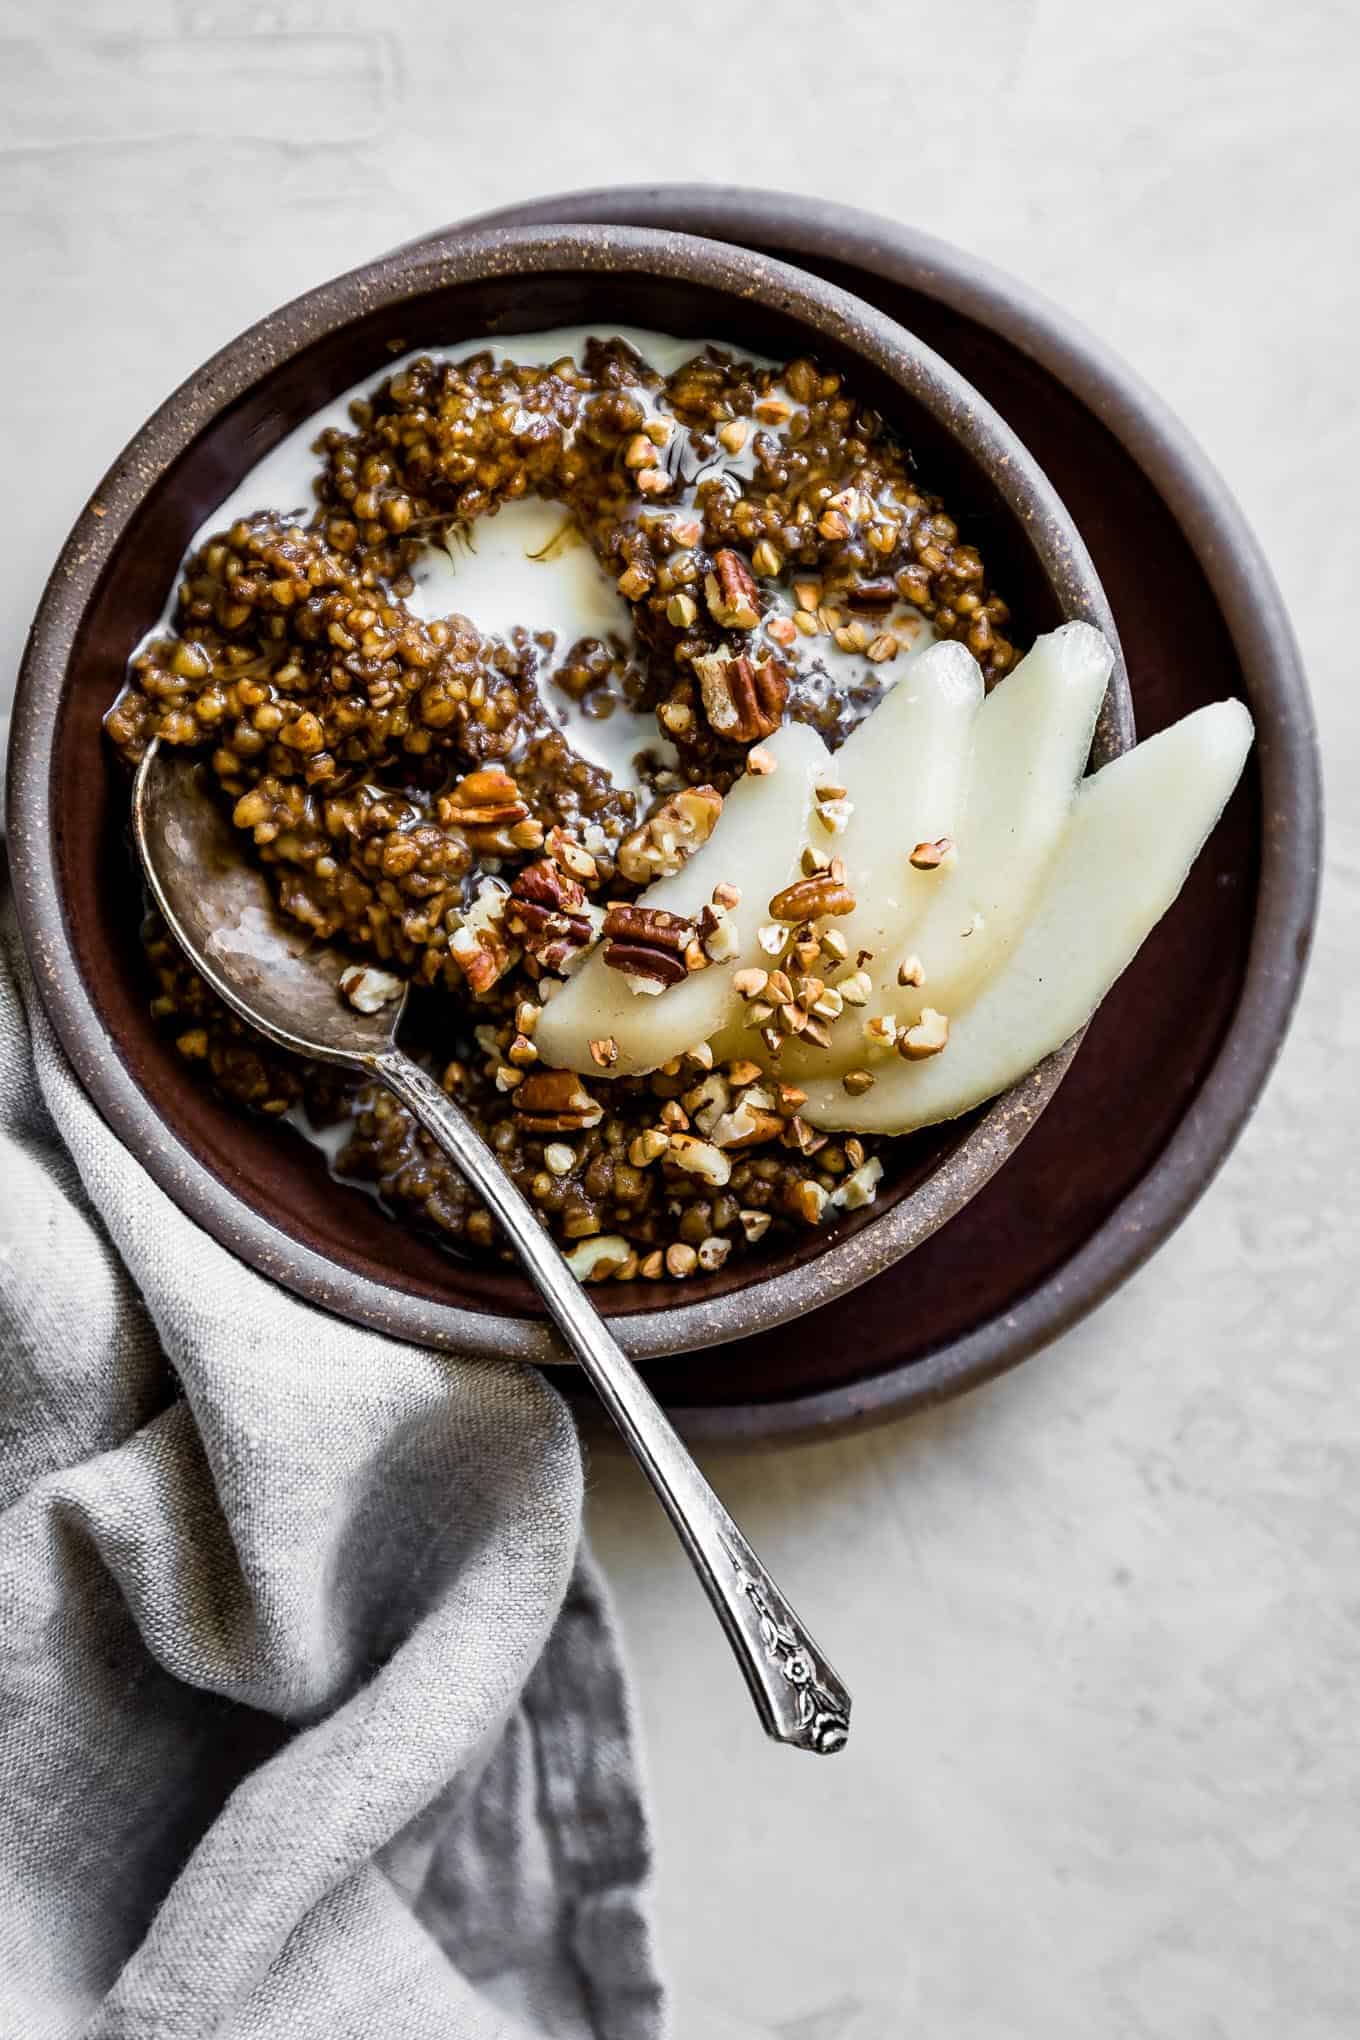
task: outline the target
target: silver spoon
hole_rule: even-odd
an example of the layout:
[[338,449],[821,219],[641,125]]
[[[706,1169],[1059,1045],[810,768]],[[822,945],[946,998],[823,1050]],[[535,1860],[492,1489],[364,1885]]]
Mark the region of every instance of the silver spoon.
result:
[[405,995],[371,1015],[357,1011],[339,991],[339,979],[355,959],[290,927],[276,914],[262,873],[240,854],[239,840],[193,759],[151,743],[136,775],[133,799],[133,830],[149,885],[169,928],[200,975],[239,1016],[286,1050],[377,1077],[402,1101],[498,1218],[560,1331],[654,1489],[677,1532],[730,1641],[768,1735],[817,1754],[837,1751],[847,1740],[851,1696],[764,1569],[522,1196],[462,1113],[433,1079],[394,1043]]

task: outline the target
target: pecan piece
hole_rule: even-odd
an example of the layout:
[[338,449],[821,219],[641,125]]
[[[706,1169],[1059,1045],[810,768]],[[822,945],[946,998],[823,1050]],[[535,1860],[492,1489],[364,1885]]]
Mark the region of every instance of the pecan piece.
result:
[[516,901],[526,901],[553,911],[564,913],[577,913],[584,906],[586,896],[580,884],[551,859],[545,858],[521,868],[512,883],[510,892]]
[[693,923],[662,910],[636,906],[614,906],[606,914],[603,931],[605,939],[604,963],[659,990],[680,982],[689,974],[685,953],[696,934]]
[[618,869],[632,883],[645,884],[659,877],[674,875],[693,852],[710,838],[722,808],[722,796],[710,784],[680,790],[664,802],[648,820],[621,841],[617,855]]
[[440,822],[468,828],[512,826],[528,818],[529,808],[512,776],[498,766],[476,770],[464,776],[437,805]]
[[740,555],[724,547],[714,554],[714,571],[706,576],[705,591],[708,608],[714,619],[723,628],[750,630],[756,628],[760,618],[758,588],[750,569]]
[[844,883],[834,879],[829,872],[798,880],[774,896],[769,903],[769,910],[773,920],[783,923],[797,923],[814,920],[824,915],[839,916],[852,912],[856,904],[855,896]]
[[692,662],[700,683],[705,715],[716,734],[735,742],[749,742],[774,733],[780,726],[789,691],[787,673],[773,657],[758,663],[746,656],[720,652],[705,655]]
[[565,1070],[543,1070],[529,1074],[513,1093],[514,1111],[526,1131],[534,1133],[557,1133],[586,1130],[598,1125],[604,1116],[603,1109],[574,1072]]

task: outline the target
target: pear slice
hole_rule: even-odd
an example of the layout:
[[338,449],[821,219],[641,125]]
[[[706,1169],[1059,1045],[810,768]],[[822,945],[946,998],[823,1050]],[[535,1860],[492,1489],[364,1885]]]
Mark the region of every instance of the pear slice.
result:
[[599,1076],[589,1042],[611,1036],[619,1049],[610,1076],[641,1074],[704,1042],[732,1019],[740,1003],[731,986],[735,971],[763,962],[756,934],[768,917],[768,900],[799,876],[801,853],[807,841],[815,784],[825,778],[829,755],[820,736],[806,724],[789,723],[762,745],[776,768],[764,776],[745,774],[728,794],[713,834],[676,874],[658,881],[641,895],[639,904],[688,917],[696,917],[720,882],[738,886],[743,897],[731,916],[739,935],[734,955],[653,996],[634,992],[626,975],[607,966],[599,946],[543,1011],[534,1039],[545,1064]]
[[1046,875],[1033,916],[1008,957],[962,1010],[949,1014],[949,1039],[943,1050],[923,1061],[885,1060],[869,1065],[877,1081],[862,1097],[851,1098],[833,1076],[809,1082],[803,1116],[818,1128],[899,1134],[959,1115],[1009,1087],[1082,1027],[1172,902],[1239,778],[1254,733],[1251,718],[1242,703],[1230,699],[1199,710],[1084,780]]
[[834,756],[830,769],[831,781],[845,787],[851,813],[838,835],[814,821],[813,846],[844,861],[847,884],[857,900],[856,910],[837,923],[852,955],[864,948],[877,954],[906,931],[931,898],[931,875],[913,869],[908,858],[916,843],[954,835],[959,825],[968,775],[973,728],[985,694],[981,673],[970,652],[956,641],[940,641],[921,654]]
[[[1020,934],[1066,823],[1088,758],[1092,736],[1114,657],[1102,634],[1084,622],[1072,622],[1038,639],[1029,653],[983,703],[974,726],[971,770],[953,857],[935,871],[916,875],[928,904],[904,939],[878,952],[868,971],[873,984],[866,1011],[914,1020],[924,1005],[955,1014],[1009,953]],[[833,1026],[831,1048],[819,1054],[800,1053],[796,1072],[835,1076],[863,1061],[862,1015],[850,1010]],[[919,994],[899,985],[898,972],[910,949],[923,969]]]

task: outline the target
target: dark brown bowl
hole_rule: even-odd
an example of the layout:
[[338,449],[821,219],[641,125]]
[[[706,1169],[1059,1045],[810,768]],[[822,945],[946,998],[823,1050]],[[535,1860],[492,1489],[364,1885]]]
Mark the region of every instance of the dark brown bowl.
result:
[[[1077,616],[1118,638],[1087,552],[1062,504],[1013,432],[941,358],[894,321],[838,288],[769,258],[661,230],[567,226],[446,235],[366,266],[297,300],[226,347],[157,411],[105,477],[63,550],[38,612],[18,686],[10,766],[10,835],[20,918],[41,993],[74,1067],[105,1116],[182,1208],[245,1260],[328,1309],[394,1334],[481,1354],[555,1360],[561,1355],[518,1274],[471,1266],[383,1216],[365,1194],[333,1183],[317,1154],[270,1123],[241,1116],[202,1087],[152,1022],[137,935],[141,896],[125,846],[127,785],[103,744],[100,726],[132,648],[156,617],[190,535],[251,465],[317,407],[402,349],[562,325],[632,323],[780,354],[811,350],[840,370],[904,432],[927,483],[945,497],[1011,606],[1019,642]],[[1075,1050],[1071,1042],[1007,1095],[968,1119],[902,1143],[893,1185],[869,1213],[765,1261],[752,1279],[733,1273],[687,1284],[683,1303],[662,1283],[603,1291],[599,1299],[635,1355],[674,1354],[765,1331],[881,1273],[961,1210],[1016,1148],[1051,1098]],[[1092,756],[1101,763],[1133,738],[1127,682],[1118,660]]]

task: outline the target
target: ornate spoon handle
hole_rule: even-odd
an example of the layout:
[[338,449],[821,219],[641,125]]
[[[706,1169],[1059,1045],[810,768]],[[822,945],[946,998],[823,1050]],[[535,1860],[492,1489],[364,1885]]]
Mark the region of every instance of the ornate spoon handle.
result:
[[848,1736],[850,1695],[769,1576],[543,1229],[531,1208],[453,1102],[419,1066],[393,1047],[370,1056],[369,1066],[410,1109],[480,1195],[503,1226],[555,1321],[646,1476],[676,1530],[731,1643],[766,1731],[775,1739],[822,1754],[842,1748]]

